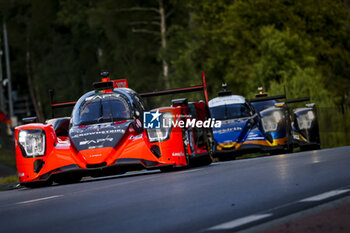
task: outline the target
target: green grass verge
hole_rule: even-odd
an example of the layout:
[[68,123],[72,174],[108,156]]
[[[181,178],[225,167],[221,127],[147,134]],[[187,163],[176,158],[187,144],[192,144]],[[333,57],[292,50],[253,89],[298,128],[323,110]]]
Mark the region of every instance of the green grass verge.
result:
[[[6,166],[16,169],[16,165],[15,152],[12,150],[4,149],[0,149],[0,163]],[[19,182],[18,176],[16,175],[9,175],[11,176],[1,177],[0,180],[0,184],[7,184]]]
[[15,152],[13,150],[1,149],[0,150],[0,163],[6,166],[11,167],[15,169],[16,169],[16,163]]
[[15,183],[19,182],[19,179],[17,175],[13,175],[9,176],[0,178],[0,184],[6,184]]

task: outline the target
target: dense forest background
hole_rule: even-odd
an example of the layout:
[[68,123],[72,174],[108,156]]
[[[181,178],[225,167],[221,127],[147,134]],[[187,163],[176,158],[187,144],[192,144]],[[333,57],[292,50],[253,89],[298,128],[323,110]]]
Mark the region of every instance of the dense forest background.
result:
[[75,100],[91,88],[91,83],[99,79],[99,73],[103,70],[109,70],[113,79],[128,78],[129,87],[141,92],[181,87],[199,84],[201,80],[201,71],[205,71],[209,88],[209,95],[212,99],[225,81],[233,93],[243,95],[249,98],[253,97],[258,86],[263,86],[271,95],[283,94],[285,86],[288,98],[293,98],[309,96],[319,107],[322,138],[324,147],[349,144],[350,114],[350,2],[338,0],[240,0],[131,0],[127,1],[117,0],[0,0],[0,14],[7,26],[10,49],[13,89],[17,91],[18,96],[29,96],[38,117],[44,119],[50,116],[48,89],[54,88],[57,100]]

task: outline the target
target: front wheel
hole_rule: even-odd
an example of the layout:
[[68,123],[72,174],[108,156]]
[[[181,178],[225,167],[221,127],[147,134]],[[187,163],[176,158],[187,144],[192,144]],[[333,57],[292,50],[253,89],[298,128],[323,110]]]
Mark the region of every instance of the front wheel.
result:
[[212,163],[214,161],[213,152],[213,136],[211,131],[210,130],[206,136],[206,148],[208,152],[208,154],[204,160],[204,165],[208,165]]
[[160,168],[161,172],[165,172],[163,173],[167,172],[170,172],[175,171],[175,167],[171,166],[165,166],[167,167],[162,167]]
[[203,165],[209,165],[214,161],[212,149],[212,143],[210,139],[207,139],[206,148],[207,146],[208,155],[206,155],[203,159]]

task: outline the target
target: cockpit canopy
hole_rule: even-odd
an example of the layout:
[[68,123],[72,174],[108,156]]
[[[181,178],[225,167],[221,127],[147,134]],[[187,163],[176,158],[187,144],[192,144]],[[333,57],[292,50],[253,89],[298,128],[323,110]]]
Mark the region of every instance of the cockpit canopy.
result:
[[214,118],[218,120],[223,120],[241,118],[250,117],[253,113],[251,108],[247,102],[246,101],[244,97],[235,95],[232,95],[228,96],[224,96],[215,98],[210,101],[209,102],[209,106],[212,118]]
[[248,105],[249,104],[243,103],[245,104],[235,104],[223,105],[210,108],[211,113],[212,117],[218,120],[223,120],[241,118],[250,117],[252,114],[251,110]]
[[99,123],[112,122],[124,120],[132,119],[132,112],[126,98],[122,95],[117,93],[99,93],[95,94],[90,92],[83,96],[78,102],[73,111],[72,118],[72,122],[74,126],[86,125]]

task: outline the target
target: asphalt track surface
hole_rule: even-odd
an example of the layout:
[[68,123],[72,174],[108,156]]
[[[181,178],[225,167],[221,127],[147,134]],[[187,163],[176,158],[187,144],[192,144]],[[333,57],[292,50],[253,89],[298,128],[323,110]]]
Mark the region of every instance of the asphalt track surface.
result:
[[214,163],[209,166],[174,172],[162,173],[155,171],[134,173],[118,176],[86,180],[77,184],[61,185],[35,189],[22,189],[0,192],[0,232],[6,233],[15,232],[37,233],[42,232],[153,232],[229,232],[241,230],[259,223],[266,222],[350,194],[350,147],[340,148],[281,155],[252,159]]

